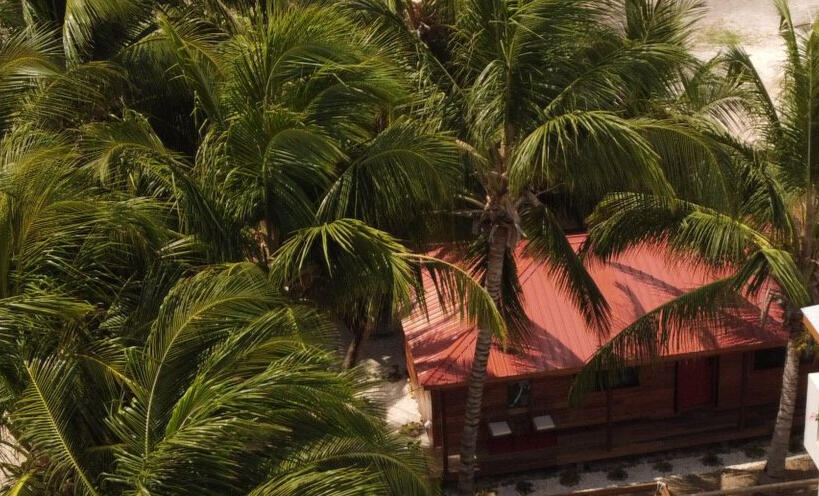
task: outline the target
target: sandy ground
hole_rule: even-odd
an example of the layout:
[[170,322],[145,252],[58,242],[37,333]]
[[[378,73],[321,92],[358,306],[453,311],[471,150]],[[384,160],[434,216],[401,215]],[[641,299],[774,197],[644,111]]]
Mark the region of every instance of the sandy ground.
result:
[[[747,51],[769,89],[775,91],[781,78],[781,70],[784,52],[782,42],[778,34],[779,18],[771,0],[705,0],[707,13],[699,24],[698,34],[694,51],[700,57],[706,59],[715,55],[720,49],[728,44],[739,44]],[[808,26],[819,11],[819,0],[790,0],[792,18],[797,26]]]
[[[579,473],[579,482],[575,485],[569,486],[561,484],[559,469],[539,471],[478,481],[487,496],[519,496],[524,493],[530,496],[549,496],[565,494],[569,492],[672,479],[679,492],[674,494],[694,494],[702,490],[719,489],[719,469],[744,470],[760,469],[763,460],[759,453],[752,453],[751,450],[759,452],[762,447],[766,445],[766,440],[762,439],[742,443],[672,451],[658,454],[589,463]],[[626,479],[611,481],[608,476],[615,470],[623,470],[627,475]],[[703,463],[705,455],[717,455],[718,465]],[[664,472],[657,468],[658,461],[670,464],[672,470]],[[521,483],[533,492],[526,493],[521,491]],[[803,458],[803,454],[793,453],[798,457]],[[691,490],[683,492],[681,486]]]
[[[764,468],[764,462],[755,462],[726,467],[721,470],[698,474],[693,474],[677,477],[668,477],[663,480],[673,495],[693,495],[705,491],[745,487],[755,479]],[[817,469],[807,454],[789,456],[786,462],[786,471],[785,480],[791,481],[796,480],[815,479],[817,475]],[[814,488],[795,491],[800,494],[816,495]]]
[[[373,378],[381,379],[373,392],[373,397],[382,403],[385,409],[386,419],[389,424],[397,429],[409,423],[420,422],[421,418],[417,403],[413,396],[410,383],[408,379],[403,349],[402,336],[398,333],[386,336],[374,336],[366,343],[362,353],[360,364],[365,367]],[[418,439],[422,445],[429,445],[429,439],[426,434],[422,434]]]
[[[24,460],[24,456],[22,454],[11,448],[11,446],[16,444],[13,438],[5,428],[0,428],[0,466],[18,466]],[[8,473],[0,467],[0,489],[7,481]]]

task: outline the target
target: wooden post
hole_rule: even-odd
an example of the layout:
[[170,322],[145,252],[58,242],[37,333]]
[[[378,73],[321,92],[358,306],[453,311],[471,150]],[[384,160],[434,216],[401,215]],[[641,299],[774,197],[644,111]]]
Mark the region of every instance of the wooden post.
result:
[[613,397],[612,389],[607,387],[606,392],[606,450],[610,451],[612,448],[612,395]]
[[738,426],[739,430],[744,430],[746,423],[746,393],[747,385],[748,363],[748,353],[746,352],[742,354],[742,366],[740,390],[740,409],[739,422]]
[[447,480],[449,475],[448,468],[448,448],[446,426],[446,418],[445,397],[443,392],[439,390],[436,393],[439,405],[439,414],[441,422],[441,446],[443,455],[442,460],[443,480]]
[[679,412],[678,399],[678,394],[679,372],[679,361],[675,361],[674,366],[674,396],[673,401],[674,403],[673,408],[675,414]]

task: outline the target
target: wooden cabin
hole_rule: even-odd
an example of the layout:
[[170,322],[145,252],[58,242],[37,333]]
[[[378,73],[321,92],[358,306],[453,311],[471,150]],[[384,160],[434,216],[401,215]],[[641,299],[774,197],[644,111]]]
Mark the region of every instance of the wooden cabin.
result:
[[[781,311],[773,304],[763,324],[761,307],[766,295],[722,316],[717,326],[694,325],[685,331],[684,338],[672,343],[652,363],[637,363],[622,372],[614,383],[586,395],[579,406],[571,407],[567,398],[575,375],[605,340],[588,329],[580,313],[555,281],[547,265],[534,260],[521,250],[516,255],[525,309],[534,328],[527,346],[504,351],[495,343],[490,355],[479,438],[478,469],[482,476],[766,435],[771,432],[778,404],[786,334],[782,326]],[[456,475],[466,390],[475,344],[476,328],[443,309],[429,286],[426,313],[416,311],[403,321],[408,371],[424,419],[430,421],[429,434],[445,475]],[[671,255],[661,246],[641,246],[607,263],[595,262],[588,269],[610,305],[612,326],[617,332],[647,312],[689,290],[717,279],[722,275]],[[578,249],[586,237],[574,234],[568,240]],[[802,368],[803,382],[808,372],[818,370],[810,360]]]

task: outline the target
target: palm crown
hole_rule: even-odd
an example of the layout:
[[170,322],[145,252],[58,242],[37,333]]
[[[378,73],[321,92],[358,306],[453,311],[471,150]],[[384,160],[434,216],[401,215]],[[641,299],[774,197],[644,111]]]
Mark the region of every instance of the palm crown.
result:
[[[457,149],[434,122],[417,120],[410,82],[389,58],[391,48],[343,8],[275,5],[179,5],[148,2],[67,2],[60,33],[38,28],[44,15],[57,15],[46,5],[30,4],[17,21],[30,27],[4,39],[2,110],[4,131],[0,199],[0,319],[3,323],[2,401],[10,442],[26,461],[12,468],[11,489],[14,493],[148,494],[328,494],[424,494],[436,492],[427,479],[425,457],[380,421],[380,410],[363,396],[370,385],[357,371],[342,373],[336,369],[329,323],[345,311],[386,307],[397,312],[421,297],[420,275],[425,271],[440,281],[441,296],[502,335],[505,327],[485,292],[464,272],[443,262],[416,256],[378,227],[423,236],[411,226],[427,209],[441,207],[457,171]],[[107,31],[132,14],[140,20],[140,30]]]
[[[581,391],[592,370],[619,368],[624,361],[653,356],[674,340],[686,340],[690,322],[715,320],[750,296],[771,304],[776,299],[785,309],[785,323],[791,331],[779,415],[766,470],[768,475],[781,478],[793,414],[802,328],[798,308],[816,300],[814,252],[817,183],[813,153],[815,98],[811,85],[817,69],[812,62],[819,48],[816,28],[801,36],[793,25],[786,3],[776,2],[782,19],[781,34],[785,43],[787,57],[785,76],[777,103],[766,88],[745,51],[733,46],[712,65],[720,77],[702,79],[684,89],[695,99],[733,94],[747,104],[734,104],[700,121],[713,141],[722,183],[734,185],[724,192],[702,189],[696,194],[662,198],[643,193],[612,194],[599,205],[590,219],[589,254],[605,259],[646,240],[662,240],[683,256],[693,257],[704,264],[730,269],[725,277],[675,299],[640,318],[597,352],[576,390]],[[735,126],[738,121],[757,123],[749,140],[738,139]]]
[[[513,255],[520,239],[529,253],[547,262],[594,330],[608,330],[608,306],[562,232],[569,218],[613,190],[631,191],[606,197],[591,217],[589,254],[605,258],[647,239],[663,239],[677,251],[735,270],[730,276],[649,313],[600,350],[589,370],[618,367],[626,356],[653,351],[679,335],[687,318],[717,317],[718,310],[774,280],[790,313],[812,298],[815,209],[813,122],[815,34],[800,37],[780,3],[789,64],[781,104],[775,106],[745,54],[736,48],[720,59],[701,64],[686,52],[690,30],[700,11],[695,1],[485,0],[458,2],[329,2],[97,0],[0,2],[0,227],[0,399],[11,443],[27,460],[12,469],[11,494],[44,492],[94,494],[425,494],[433,492],[420,451],[378,421],[379,410],[363,397],[368,384],[356,370],[340,372],[326,347],[336,321],[348,323],[360,343],[383,314],[397,315],[423,300],[422,274],[479,329],[461,448],[461,492],[470,493],[483,383],[492,338],[526,339]],[[397,237],[416,248],[442,238],[468,242],[469,271],[411,252]],[[760,124],[753,141],[736,139],[738,125],[749,118]]]
[[[555,275],[594,329],[606,330],[609,310],[599,291],[564,236],[564,199],[570,198],[575,206],[590,205],[611,188],[636,188],[667,196],[673,189],[672,179],[689,177],[678,169],[686,158],[705,153],[698,129],[655,109],[651,102],[672,97],[682,69],[696,65],[685,49],[691,23],[697,16],[696,4],[630,1],[615,6],[598,2],[537,0],[529,2],[503,1],[478,1],[434,6],[429,13],[404,8],[388,13],[371,3],[361,2],[372,17],[379,20],[395,38],[405,40],[405,54],[444,96],[433,100],[441,119],[456,130],[467,181],[455,213],[472,221],[476,228],[469,254],[473,268],[510,326],[510,330],[524,340],[527,327],[518,296],[513,254],[519,239],[526,238],[526,251],[550,263]],[[492,337],[484,328],[479,333],[471,377],[460,457],[460,493],[470,494],[482,389]],[[401,26],[416,29],[422,39],[430,33],[450,29],[450,43],[443,47],[412,43],[412,36],[402,36]],[[437,19],[444,28],[432,29],[425,19]]]

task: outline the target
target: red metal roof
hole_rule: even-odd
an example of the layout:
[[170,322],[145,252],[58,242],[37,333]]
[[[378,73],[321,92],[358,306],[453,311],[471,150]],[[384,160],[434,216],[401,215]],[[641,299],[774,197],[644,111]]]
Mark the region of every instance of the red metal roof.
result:
[[[517,376],[578,371],[602,343],[600,337],[589,328],[569,298],[560,291],[549,274],[548,266],[527,256],[519,248],[516,257],[523,294],[523,305],[535,328],[531,342],[522,351],[506,352],[494,344],[488,363],[488,380],[494,380]],[[647,312],[685,292],[717,279],[721,274],[684,259],[671,257],[663,247],[646,245],[629,251],[607,263],[596,262],[589,267],[589,271],[611,307],[611,328],[617,332]],[[420,383],[427,387],[465,383],[469,375],[477,333],[474,326],[443,310],[432,288],[431,281],[427,281],[427,315],[416,310],[402,322],[412,361]],[[761,325],[761,312],[758,306],[749,302],[746,308],[725,315],[717,329],[692,329],[691,338],[672,345],[663,353],[666,357],[722,350],[758,348],[766,346],[779,346],[785,343],[787,335],[782,326],[779,312],[772,311],[764,330]],[[585,235],[571,235],[568,239],[577,250],[585,239]]]

